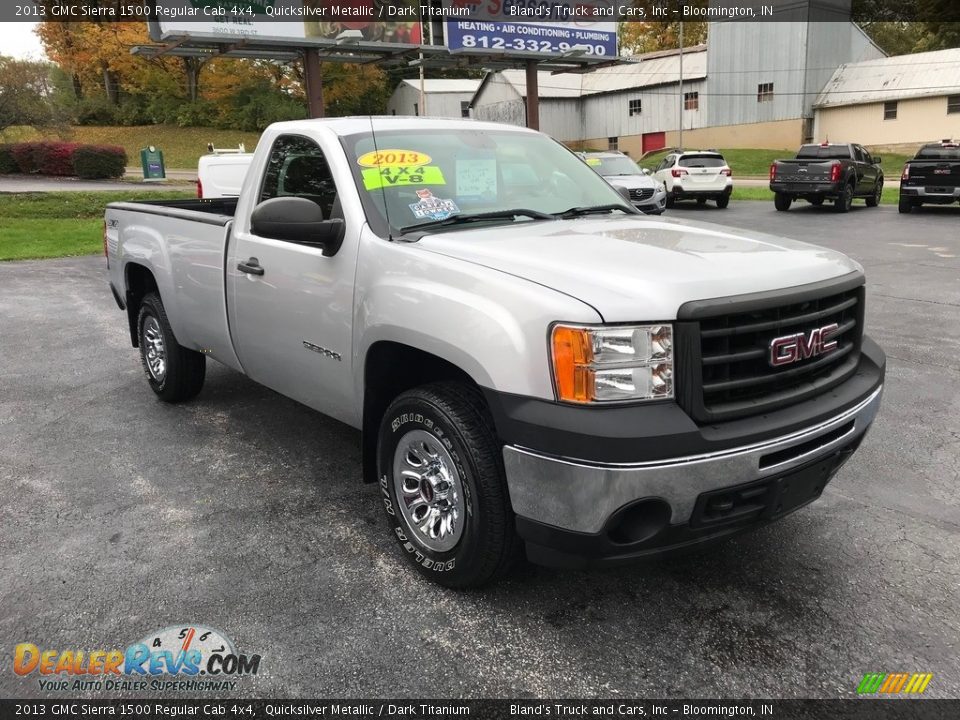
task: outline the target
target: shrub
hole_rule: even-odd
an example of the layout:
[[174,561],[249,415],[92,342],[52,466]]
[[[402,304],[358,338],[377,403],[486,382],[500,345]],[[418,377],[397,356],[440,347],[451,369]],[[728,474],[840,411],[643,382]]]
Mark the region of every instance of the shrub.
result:
[[106,98],[98,97],[84,99],[78,103],[76,111],[78,125],[105,126],[118,125],[118,108],[112,105]]
[[274,92],[257,92],[240,99],[237,109],[222,118],[221,126],[236,129],[251,131],[262,131],[269,125],[275,122],[303,119],[307,117],[306,107],[303,103],[293,98]]
[[105,146],[81,145],[73,152],[73,167],[76,174],[79,178],[90,179],[117,178],[124,174],[127,161],[127,155],[123,148],[115,146]]
[[219,113],[217,106],[211,102],[201,100],[196,102],[186,103],[179,107],[176,116],[176,124],[181,127],[211,127],[216,123]]
[[13,155],[12,146],[8,145],[2,145],[0,148],[0,174],[16,173],[20,170]]
[[34,155],[36,170],[39,174],[53,176],[70,176],[74,174],[72,158],[76,149],[80,147],[79,143],[61,142],[40,142],[35,150]]
[[157,95],[150,98],[146,104],[145,111],[151,122],[155,124],[176,124],[179,110],[185,103],[184,99],[173,96],[165,95]]
[[126,98],[121,102],[115,114],[118,124],[125,126],[139,126],[152,124],[153,120],[147,108],[147,102],[142,98],[138,96]]
[[11,148],[13,158],[18,168],[19,172],[26,174],[34,173],[38,171],[38,156],[42,143],[38,142],[23,142],[14,144]]

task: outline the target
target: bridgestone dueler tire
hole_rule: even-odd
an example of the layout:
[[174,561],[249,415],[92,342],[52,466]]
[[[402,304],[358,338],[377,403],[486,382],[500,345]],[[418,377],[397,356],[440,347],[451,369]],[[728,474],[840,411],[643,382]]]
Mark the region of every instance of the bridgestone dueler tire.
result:
[[[194,397],[199,393],[204,384],[206,358],[203,354],[180,346],[173,332],[158,293],[148,293],[141,302],[137,326],[141,362],[148,382],[152,390],[165,402],[174,403],[184,401]],[[163,338],[166,357],[166,371],[162,383],[155,380],[148,369],[144,336],[144,324],[148,317],[154,317],[158,322]]]
[[[467,588],[480,586],[506,575],[517,559],[521,545],[515,530],[502,461],[502,448],[497,438],[483,398],[476,389],[461,383],[440,383],[423,386],[403,393],[394,400],[385,413],[380,426],[377,453],[378,481],[390,531],[397,540],[404,555],[424,577],[447,587]],[[402,515],[393,476],[395,451],[406,434],[415,430],[425,431],[441,441],[452,459],[459,477],[465,502],[462,536],[448,552],[433,551],[422,543]]]

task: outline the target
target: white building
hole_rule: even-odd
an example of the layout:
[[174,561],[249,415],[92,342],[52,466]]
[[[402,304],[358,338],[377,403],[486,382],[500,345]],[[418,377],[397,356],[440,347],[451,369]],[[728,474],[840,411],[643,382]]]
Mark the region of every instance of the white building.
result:
[[387,109],[388,114],[413,116],[424,115],[436,117],[468,117],[469,102],[480,84],[480,80],[462,79],[424,79],[425,109],[420,106],[421,102],[420,83],[419,79],[405,79],[399,84],[388,102]]
[[917,144],[936,141],[946,138],[960,139],[960,48],[898,56],[842,65],[831,77],[815,102],[815,140],[852,141],[875,146],[907,146],[902,149],[914,149]]

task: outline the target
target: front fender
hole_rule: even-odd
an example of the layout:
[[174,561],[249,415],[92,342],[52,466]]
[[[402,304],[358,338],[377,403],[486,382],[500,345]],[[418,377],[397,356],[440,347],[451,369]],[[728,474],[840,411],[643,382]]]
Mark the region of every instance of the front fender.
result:
[[550,324],[557,321],[595,323],[603,320],[588,304],[544,286],[483,266],[430,252],[414,243],[389,243],[371,234],[364,237],[358,266],[354,326],[357,396],[363,398],[363,371],[367,351],[375,342],[388,341],[409,345],[448,361],[468,374],[478,385],[502,392],[554,400],[548,349]]

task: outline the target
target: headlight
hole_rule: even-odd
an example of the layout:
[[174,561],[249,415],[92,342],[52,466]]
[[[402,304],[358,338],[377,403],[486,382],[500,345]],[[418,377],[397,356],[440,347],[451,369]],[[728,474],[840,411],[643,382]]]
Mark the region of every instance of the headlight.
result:
[[579,403],[596,403],[664,399],[673,398],[673,363],[672,326],[668,324],[587,327],[557,324],[552,328],[551,343],[555,390],[558,400]]
[[666,189],[664,184],[658,183],[655,188],[655,192],[659,193],[661,192],[665,192],[665,188]]

